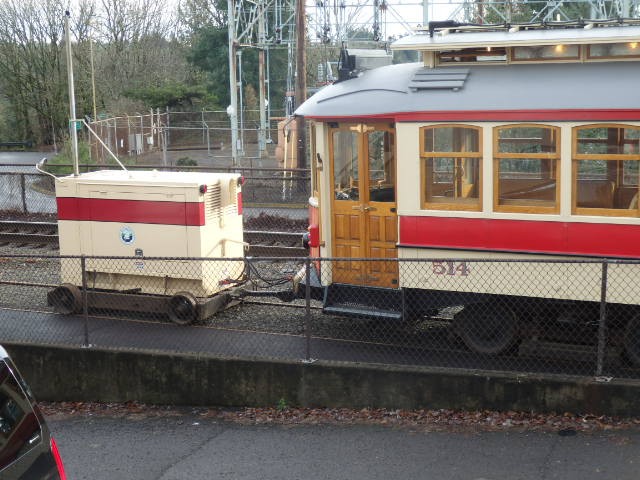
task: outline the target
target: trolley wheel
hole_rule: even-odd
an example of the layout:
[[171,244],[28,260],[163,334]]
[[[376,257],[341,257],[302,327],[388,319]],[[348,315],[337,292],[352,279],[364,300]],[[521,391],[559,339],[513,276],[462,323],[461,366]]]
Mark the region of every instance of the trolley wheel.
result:
[[188,292],[178,292],[169,299],[168,304],[168,315],[171,321],[180,325],[187,325],[196,321],[198,316],[197,307],[197,301],[194,295]]
[[54,312],[66,315],[80,312],[82,307],[82,294],[79,288],[72,284],[64,283],[55,288],[48,294],[48,303],[53,306]]
[[640,366],[640,314],[635,316],[626,324],[624,343],[624,356],[635,366]]
[[466,306],[460,313],[455,315],[454,324],[461,339],[470,350],[484,354],[496,355],[509,351],[516,345],[518,338],[518,318],[514,311],[505,305],[484,303]]

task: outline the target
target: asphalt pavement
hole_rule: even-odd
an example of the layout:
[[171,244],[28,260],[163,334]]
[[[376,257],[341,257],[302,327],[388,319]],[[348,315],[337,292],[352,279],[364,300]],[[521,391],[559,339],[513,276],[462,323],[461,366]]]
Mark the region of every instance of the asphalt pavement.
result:
[[605,479],[610,480],[637,480],[640,461],[640,430],[603,430],[566,436],[555,432],[499,431],[432,432],[403,428],[361,425],[340,426],[332,425],[245,425],[207,417],[194,413],[151,417],[130,415],[125,418],[77,415],[49,419],[49,423],[60,449],[69,479],[197,480],[232,479],[236,480],[291,479],[317,480],[324,479],[355,479],[538,480],[554,479],[571,480]]

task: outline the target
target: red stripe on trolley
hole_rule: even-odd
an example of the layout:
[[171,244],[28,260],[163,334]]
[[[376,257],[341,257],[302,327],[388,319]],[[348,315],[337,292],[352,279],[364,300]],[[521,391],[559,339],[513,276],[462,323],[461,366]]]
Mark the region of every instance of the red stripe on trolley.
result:
[[399,220],[400,245],[404,247],[419,247],[538,253],[635,258],[640,258],[640,225],[606,224],[592,223],[460,218],[419,216],[402,216]]
[[75,197],[57,197],[58,220],[132,223],[201,226],[205,224],[204,203],[200,202],[173,202],[126,200],[79,198]]

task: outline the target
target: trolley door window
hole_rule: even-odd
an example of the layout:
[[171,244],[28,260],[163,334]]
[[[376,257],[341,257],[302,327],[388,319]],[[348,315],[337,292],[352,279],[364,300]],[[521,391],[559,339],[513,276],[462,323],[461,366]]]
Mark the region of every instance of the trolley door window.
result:
[[334,194],[336,200],[359,200],[359,193],[358,186],[359,182],[358,159],[358,135],[354,132],[347,130],[338,130],[333,133],[334,185]]
[[573,212],[577,214],[615,216],[638,216],[638,198],[640,171],[640,127],[625,125],[588,125],[573,128]]
[[560,129],[556,127],[529,124],[531,125],[511,125],[494,128],[494,207],[496,211],[527,213],[557,213],[559,209],[559,145]]
[[395,178],[394,157],[395,147],[393,143],[394,136],[388,131],[382,130],[368,132],[367,139],[368,162],[369,176],[369,201],[374,202],[395,202]]
[[433,209],[462,210],[481,210],[481,131],[480,127],[444,125],[426,127],[421,128],[422,200],[422,208]]

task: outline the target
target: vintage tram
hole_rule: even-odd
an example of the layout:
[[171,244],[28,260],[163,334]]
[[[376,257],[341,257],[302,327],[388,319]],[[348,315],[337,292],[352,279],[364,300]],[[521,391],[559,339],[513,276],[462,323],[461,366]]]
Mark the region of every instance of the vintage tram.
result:
[[[357,61],[345,51],[341,58],[341,80],[320,90],[295,111],[310,122],[313,180],[308,241],[311,257],[329,260],[313,263],[312,281],[323,294],[325,310],[343,314],[408,320],[438,309],[457,307],[451,326],[472,350],[495,355],[510,349],[523,335],[537,335],[531,311],[559,320],[571,318],[583,326],[599,324],[602,264],[587,261],[569,266],[544,260],[640,259],[640,224],[638,200],[640,168],[640,21],[614,21],[481,26],[443,22],[395,41],[392,50],[416,50],[422,61],[357,71]],[[640,365],[640,284],[637,280],[640,267],[632,262],[609,265],[607,303],[612,306],[607,326],[618,332],[631,360]],[[413,260],[430,265],[417,275]]]

